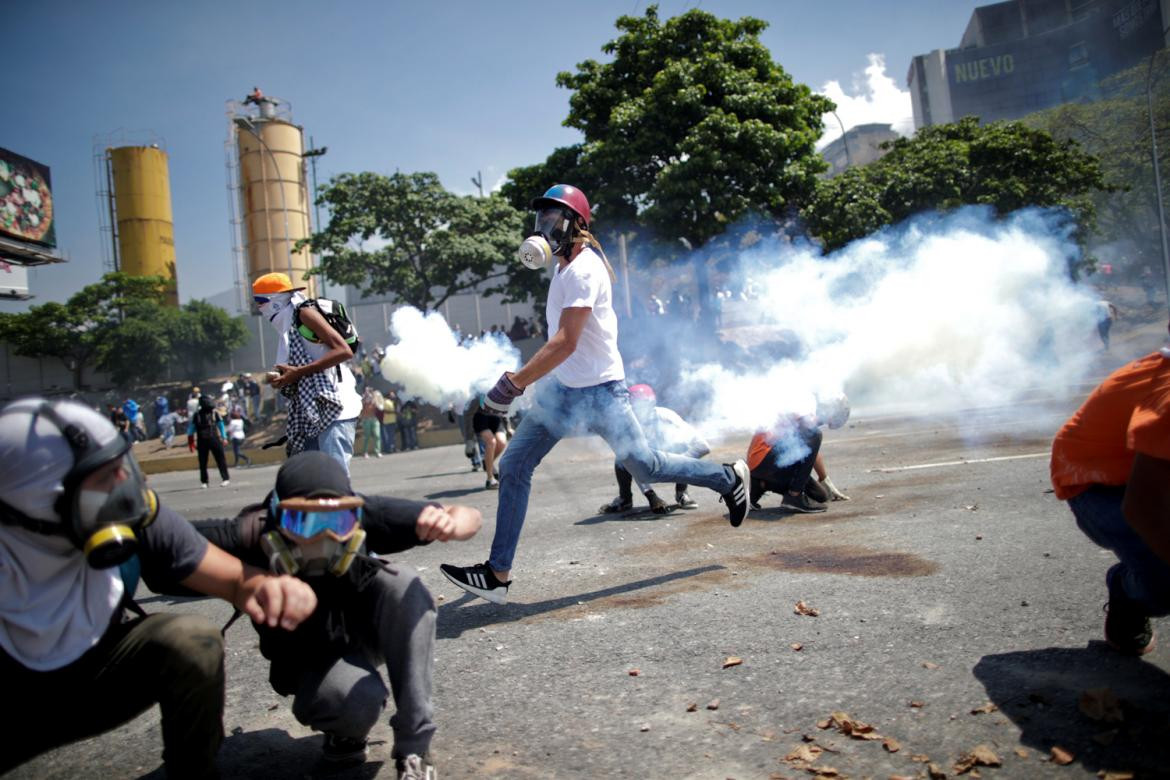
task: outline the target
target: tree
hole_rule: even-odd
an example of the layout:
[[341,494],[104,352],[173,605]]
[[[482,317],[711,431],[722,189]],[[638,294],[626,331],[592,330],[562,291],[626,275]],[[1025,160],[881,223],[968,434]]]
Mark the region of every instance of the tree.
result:
[[828,251],[921,212],[950,210],[965,204],[989,204],[999,216],[1027,206],[1065,207],[1074,215],[1078,225],[1077,239],[1083,245],[1094,226],[1095,212],[1091,196],[1094,192],[1108,190],[1099,160],[1071,140],[1061,140],[1019,122],[998,122],[982,126],[973,116],[956,123],[922,128],[914,137],[884,144],[890,151],[876,162],[821,182],[812,201],[802,210],[811,232],[822,240]]
[[585,139],[579,162],[586,179],[598,183],[594,196],[607,222],[641,220],[669,242],[682,237],[697,248],[750,212],[776,217],[813,190],[816,174],[826,167],[813,148],[822,131],[822,114],[833,109],[832,102],[791,79],[758,37],[768,24],[748,16],[732,22],[695,9],[661,23],[656,6],[650,6],[642,16],[621,16],[615,24],[621,35],[602,48],[614,58],[604,65],[591,59],[556,77],[558,85],[573,91],[565,124],[581,131]]
[[1087,151],[1099,157],[1105,179],[1114,187],[1092,195],[1101,242],[1121,246],[1135,269],[1145,265],[1160,266],[1162,261],[1151,154],[1150,117],[1146,90],[1148,82],[1152,89],[1153,120],[1159,143],[1159,162],[1164,175],[1170,168],[1170,146],[1166,132],[1170,125],[1170,79],[1166,78],[1169,53],[1161,49],[1150,61],[1106,79],[1098,87],[1098,101],[1066,104],[1027,116],[1021,120],[1058,138],[1075,140]]
[[424,311],[438,308],[452,295],[476,289],[480,294],[503,293],[508,301],[525,299],[532,283],[517,272],[514,256],[522,234],[523,216],[498,195],[482,198],[458,196],[445,190],[434,173],[396,173],[390,176],[367,172],[333,177],[317,201],[330,208],[331,218],[324,230],[313,235],[309,242],[322,259],[319,272],[332,282],[359,286],[364,296],[384,294]]
[[242,317],[232,317],[222,309],[202,300],[191,300],[178,311],[172,310],[166,320],[167,334],[173,359],[181,366],[186,377],[193,382],[202,380],[206,376],[205,367],[208,363],[224,360],[236,349],[247,341],[248,333]]
[[[121,273],[111,273],[103,276],[100,282],[87,286],[70,297],[65,304],[53,302],[31,307],[26,313],[0,315],[0,337],[11,345],[17,355],[28,357],[53,357],[59,359],[73,375],[73,390],[81,390],[84,372],[87,367],[101,364],[118,342],[116,334],[121,330],[127,317],[134,319],[136,312],[148,311],[162,303],[169,288],[167,280],[160,277],[136,277]],[[144,363],[152,360],[157,364],[165,364],[167,352],[157,355],[138,355],[136,359]],[[137,331],[138,325],[130,325],[131,329]]]

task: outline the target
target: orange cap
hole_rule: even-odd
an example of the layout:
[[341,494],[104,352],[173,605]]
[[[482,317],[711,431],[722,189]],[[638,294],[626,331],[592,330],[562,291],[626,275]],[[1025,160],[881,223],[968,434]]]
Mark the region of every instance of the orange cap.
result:
[[307,289],[303,286],[294,288],[288,275],[282,272],[271,272],[263,275],[256,279],[252,286],[254,294],[263,295],[297,291]]

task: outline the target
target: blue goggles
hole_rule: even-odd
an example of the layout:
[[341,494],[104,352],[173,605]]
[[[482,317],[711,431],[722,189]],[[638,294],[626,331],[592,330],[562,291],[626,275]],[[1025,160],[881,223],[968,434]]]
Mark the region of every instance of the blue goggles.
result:
[[253,298],[254,301],[258,306],[266,304],[271,300],[270,296],[254,295]]
[[279,529],[299,539],[309,540],[321,534],[327,534],[339,541],[345,541],[361,527],[364,501],[358,497],[346,497],[337,499],[315,499],[293,498],[280,502],[277,513]]

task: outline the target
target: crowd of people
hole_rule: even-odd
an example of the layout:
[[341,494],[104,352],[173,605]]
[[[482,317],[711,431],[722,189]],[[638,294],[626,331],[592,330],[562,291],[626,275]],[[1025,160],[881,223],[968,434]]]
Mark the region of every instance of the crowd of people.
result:
[[[81,404],[30,399],[0,408],[0,456],[26,467],[0,472],[0,665],[13,697],[26,707],[9,732],[10,749],[0,756],[0,773],[58,745],[105,731],[157,703],[162,713],[163,758],[169,778],[215,776],[225,694],[223,633],[201,618],[180,614],[147,615],[133,599],[140,576],[154,592],[224,598],[252,620],[274,692],[291,698],[296,720],[323,733],[322,759],[335,765],[366,761],[369,733],[393,697],[392,752],[399,779],[436,777],[429,747],[437,726],[432,701],[436,602],[413,569],[384,559],[425,543],[471,540],[483,522],[474,507],[356,493],[349,480],[349,458],[417,448],[416,407],[357,379],[363,372],[337,312],[305,298],[284,274],[268,274],[254,284],[255,301],[281,338],[273,371],[264,377],[286,404],[287,458],[270,489],[251,497],[231,519],[182,518],[162,504],[139,470],[132,448],[145,414],[132,400],[101,414]],[[534,201],[535,229],[521,249],[554,264],[547,304],[548,340],[520,369],[503,373],[491,390],[448,414],[464,434],[467,457],[485,473],[485,488],[499,491],[493,538],[484,563],[440,566],[443,576],[466,592],[505,605],[536,468],[560,439],[582,432],[599,434],[613,450],[618,495],[601,513],[631,511],[635,481],[652,513],[672,511],[653,486],[673,483],[676,508],[696,508],[690,489],[703,486],[718,494],[733,529],[772,491],[789,512],[822,512],[828,502],[848,499],[825,470],[822,427],[839,428],[850,418],[849,400],[841,393],[812,397],[809,408],[761,421],[744,458],[721,464],[706,459],[711,446],[645,382],[629,384],[612,301],[613,270],[591,229],[591,211],[584,192],[559,184]],[[1106,641],[1119,651],[1140,656],[1154,646],[1149,617],[1170,613],[1170,352],[1168,348],[1129,364],[1108,377],[1055,437],[1051,465],[1053,485],[1089,538],[1118,555],[1107,575]],[[229,485],[224,445],[235,444],[264,413],[246,373],[209,395],[195,386],[181,404],[161,396],[152,405],[155,426],[166,447],[184,423],[206,488],[210,456]],[[531,389],[536,398],[512,430],[512,403]]]

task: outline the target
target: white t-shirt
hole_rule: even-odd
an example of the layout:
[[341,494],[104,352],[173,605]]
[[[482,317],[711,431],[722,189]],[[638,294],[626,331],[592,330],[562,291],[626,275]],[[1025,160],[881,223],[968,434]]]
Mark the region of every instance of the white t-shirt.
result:
[[554,377],[567,387],[587,387],[625,378],[624,367],[617,343],[618,330],[617,319],[612,303],[612,287],[608,271],[602,259],[593,249],[586,247],[564,268],[558,267],[550,285],[546,309],[548,333],[552,334],[559,330],[561,313],[565,308],[590,307],[591,312],[572,355],[553,370]]
[[[361,411],[362,405],[361,396],[356,389],[356,381],[347,361],[335,367],[331,367],[325,370],[333,373],[340,369],[341,378],[337,385],[337,391],[342,402],[342,408],[336,420],[343,421],[357,418]],[[311,361],[316,361],[325,355],[329,350],[328,346],[323,343],[316,343],[303,339],[304,346]]]
[[243,419],[239,418],[230,418],[227,426],[229,438],[235,440],[242,440],[246,438],[244,423]]

